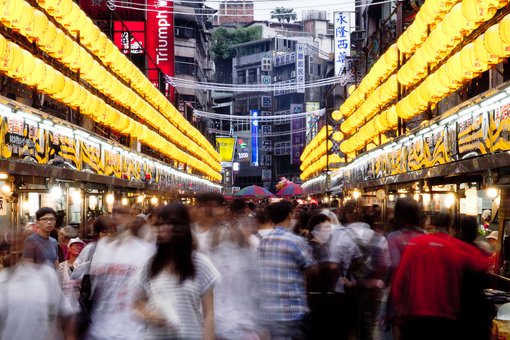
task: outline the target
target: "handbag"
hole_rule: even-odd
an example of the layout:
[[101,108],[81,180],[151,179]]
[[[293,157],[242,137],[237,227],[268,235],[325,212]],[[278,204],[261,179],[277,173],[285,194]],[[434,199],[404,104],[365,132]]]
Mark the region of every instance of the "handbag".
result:
[[91,321],[91,317],[93,305],[92,281],[90,273],[90,267],[93,259],[97,244],[95,244],[92,253],[90,260],[88,264],[87,270],[84,275],[81,282],[78,301],[79,303],[80,310],[77,317],[77,331],[79,338],[85,335],[90,325]]

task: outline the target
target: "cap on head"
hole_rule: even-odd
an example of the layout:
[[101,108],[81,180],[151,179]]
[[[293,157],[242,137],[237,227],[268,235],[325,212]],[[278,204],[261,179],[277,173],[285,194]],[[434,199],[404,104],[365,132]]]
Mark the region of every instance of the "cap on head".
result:
[[85,243],[78,237],[74,238],[73,238],[68,242],[68,246],[69,248],[72,244],[81,243],[83,245],[85,245]]
[[497,232],[499,231],[491,231],[489,235],[485,238],[490,239],[498,240],[499,233]]

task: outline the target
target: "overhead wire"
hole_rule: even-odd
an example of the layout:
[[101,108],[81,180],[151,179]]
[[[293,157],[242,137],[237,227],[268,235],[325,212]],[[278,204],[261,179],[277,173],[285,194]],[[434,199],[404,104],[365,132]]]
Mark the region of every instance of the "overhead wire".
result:
[[[182,12],[171,10],[161,10],[156,8],[163,8],[157,6],[151,5],[130,3],[128,7],[121,4],[116,4],[117,0],[107,0],[111,5],[110,9],[120,8],[127,9],[137,10],[147,12],[156,12],[164,14],[178,14],[187,15],[204,16],[208,16],[221,15],[217,13],[218,9],[199,8],[189,7],[188,8],[196,10],[207,11],[211,11],[207,13],[198,13]],[[385,0],[380,2],[365,4],[354,4],[353,8],[362,8],[385,4],[388,3],[395,3],[395,0]],[[322,7],[319,5],[312,5],[306,6],[294,7],[294,9],[301,9]],[[246,17],[247,14],[228,14],[229,17]],[[271,10],[274,8],[254,8],[253,11],[264,11]],[[291,13],[273,13],[272,16],[287,16]],[[336,7],[335,5],[328,5],[324,7],[327,7],[331,9],[331,6]],[[337,7],[341,7],[346,5],[345,4],[341,4]],[[137,6],[144,6],[142,7],[135,7]]]
[[208,112],[197,110],[193,110],[193,115],[199,117],[203,117],[212,119],[216,119],[232,121],[251,121],[255,120],[263,122],[280,121],[288,121],[302,118],[315,115],[316,116],[321,116],[325,113],[325,109],[321,109],[317,110],[304,112],[281,115],[273,115],[265,116],[257,115],[256,117],[251,115],[229,115],[218,113]]

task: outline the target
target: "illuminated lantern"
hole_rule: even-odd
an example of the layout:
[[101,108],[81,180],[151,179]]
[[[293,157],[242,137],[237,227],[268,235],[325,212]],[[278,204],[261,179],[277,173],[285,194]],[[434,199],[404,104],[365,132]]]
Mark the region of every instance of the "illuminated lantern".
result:
[[71,13],[72,9],[72,5],[73,1],[71,0],[57,0],[57,5],[53,10],[53,16],[60,22],[62,18],[67,16]]
[[35,66],[35,62],[34,58],[31,53],[23,49],[20,49],[21,58],[21,62],[15,69],[11,69],[8,73],[8,75],[14,78],[18,79],[23,78],[27,76],[33,72]]
[[16,18],[12,17],[10,23],[10,27],[16,32],[26,32],[26,30],[31,24],[33,20],[34,16],[34,9],[27,2],[23,1],[21,3],[22,12],[21,10],[22,15]]
[[497,10],[499,5],[499,0],[462,0],[462,13],[468,20],[479,23],[483,23],[493,17]]
[[23,83],[29,86],[32,86],[42,82],[45,77],[46,73],[45,65],[44,62],[37,58],[34,58],[34,67],[31,73],[27,74],[27,76],[22,79]]
[[52,56],[55,57],[58,55],[59,51],[62,51],[65,45],[67,38],[63,32],[59,29],[57,27],[56,32],[56,34],[55,39],[44,46],[46,52]]
[[468,69],[472,72],[479,73],[486,71],[488,69],[488,65],[480,62],[476,57],[475,52],[474,43],[468,43],[461,51],[461,61],[464,68]]
[[38,45],[43,47],[44,48],[48,45],[52,43],[56,37],[57,33],[57,30],[54,24],[50,22],[49,21],[44,34],[43,34],[37,43]]
[[499,59],[496,55],[492,55],[489,51],[488,52],[484,43],[485,34],[481,34],[474,42],[474,46],[476,59],[480,61],[483,64],[494,65],[498,63]]
[[339,131],[335,131],[333,134],[332,138],[337,142],[339,142],[343,140],[344,139],[344,135]]
[[510,43],[504,43],[500,37],[500,33],[499,24],[495,24],[487,29],[484,35],[484,44],[486,49],[491,55],[496,56],[500,58],[507,58],[510,54]]
[[56,73],[54,69],[50,66],[49,65],[45,65],[46,71],[46,75],[42,82],[36,85],[38,89],[44,92],[46,92],[52,87],[56,77]]
[[340,121],[338,120],[342,119],[342,115],[340,111],[336,110],[332,112],[332,118],[336,121]]
[[5,26],[10,27],[11,20],[18,20],[22,15],[23,10],[22,5],[23,1],[17,0],[0,0],[0,22],[4,24]]
[[502,43],[507,45],[510,44],[510,14],[508,14],[500,21],[499,26],[499,34],[500,38],[502,41]]
[[47,28],[49,22],[45,14],[38,10],[33,10],[33,18],[30,24],[23,30],[20,32],[24,35],[32,42],[38,42],[41,38],[45,32]]

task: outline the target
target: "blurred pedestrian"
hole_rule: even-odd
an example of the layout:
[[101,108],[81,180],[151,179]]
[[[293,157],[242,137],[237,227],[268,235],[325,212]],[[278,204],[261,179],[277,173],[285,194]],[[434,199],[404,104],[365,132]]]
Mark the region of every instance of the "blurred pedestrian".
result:
[[117,340],[131,339],[135,340],[143,338],[144,330],[144,325],[133,317],[133,306],[135,294],[130,285],[136,273],[148,260],[154,253],[154,245],[142,239],[138,233],[142,225],[129,214],[129,209],[120,206],[113,209],[111,224],[119,230],[127,229],[120,234],[109,236],[99,239],[96,244],[91,257],[90,270],[93,297],[91,322],[85,339],[104,339]]
[[42,256],[35,256],[30,259],[26,258],[16,265],[0,271],[0,339],[34,339],[49,340],[74,339],[75,312],[63,294],[56,271],[48,265],[47,259]]
[[213,289],[220,277],[219,273],[206,256],[194,250],[190,215],[185,205],[178,203],[159,207],[156,212],[157,240],[157,249],[155,254],[144,268],[138,272],[133,285],[136,298],[134,303],[136,315],[147,324],[144,334],[138,338],[149,339],[214,339],[214,300]]
[[487,237],[486,238],[488,243],[489,243],[491,250],[489,262],[490,262],[489,266],[489,270],[494,273],[498,274],[498,269],[500,250],[501,247],[499,237],[499,232],[497,231],[491,231]]
[[290,232],[293,208],[292,203],[285,200],[268,205],[267,211],[275,228],[261,240],[258,250],[258,255],[261,274],[260,279],[260,302],[262,317],[272,339],[304,339],[308,331],[309,324],[305,285],[305,271],[313,270],[315,262],[311,253],[311,248],[304,239]]
[[416,237],[409,241],[399,266],[395,275],[391,292],[402,340],[457,339],[460,333],[461,289],[465,273],[469,271],[480,273],[488,269],[488,260],[473,252],[473,247],[455,238],[448,233],[451,222],[451,216],[447,213],[439,213],[435,224],[437,232]]
[[68,251],[68,260],[64,261],[59,264],[59,274],[60,280],[64,294],[69,301],[72,307],[78,312],[79,308],[78,297],[79,299],[80,285],[80,279],[73,279],[71,276],[75,268],[74,265],[75,261],[83,249],[85,245],[83,241],[79,238],[73,238],[69,240],[67,247]]
[[69,241],[73,238],[74,238],[78,237],[78,233],[76,229],[72,226],[69,225],[59,229],[58,234],[58,260],[60,264],[68,259],[68,253],[67,248]]
[[198,246],[197,250],[207,255],[214,242],[215,244],[221,232],[221,227],[225,222],[227,202],[222,194],[215,192],[207,192],[199,195],[196,199],[196,203],[192,210],[193,220],[192,230]]
[[312,216],[308,223],[307,229],[310,230],[311,238],[309,241],[309,243],[312,248],[312,255],[317,262],[329,261],[329,242],[331,235],[331,221],[329,217],[321,212]]
[[221,279],[214,289],[214,301],[215,329],[217,338],[226,340],[249,339],[258,339],[260,330],[259,323],[260,315],[258,307],[258,287],[259,269],[256,259],[256,254],[253,250],[253,245],[248,242],[249,236],[246,231],[255,220],[251,217],[245,216],[240,219],[231,219],[230,223],[226,225],[220,236],[219,241],[209,252],[210,259],[221,275]]
[[257,222],[258,226],[258,230],[250,237],[250,244],[254,246],[256,251],[263,237],[270,233],[273,229],[273,224],[267,212],[266,206],[258,206],[255,213],[255,218]]
[[[461,339],[491,340],[491,332],[492,320],[496,314],[496,309],[494,304],[485,297],[484,290],[489,287],[489,277],[487,272],[466,271],[463,278],[462,287],[460,322]],[[481,248],[476,241],[479,234],[479,227],[475,217],[462,215],[460,218],[459,228],[460,232],[459,239],[473,246],[473,255],[487,258],[491,255]]]

